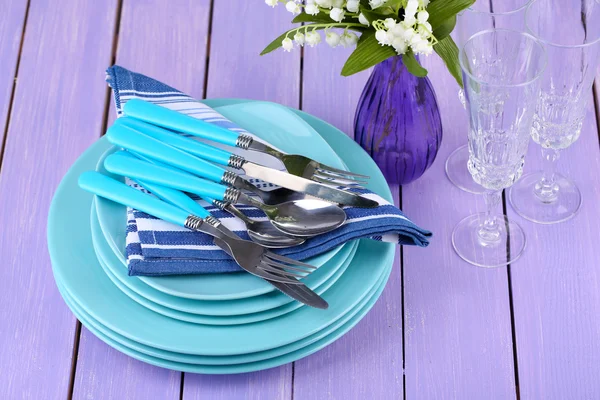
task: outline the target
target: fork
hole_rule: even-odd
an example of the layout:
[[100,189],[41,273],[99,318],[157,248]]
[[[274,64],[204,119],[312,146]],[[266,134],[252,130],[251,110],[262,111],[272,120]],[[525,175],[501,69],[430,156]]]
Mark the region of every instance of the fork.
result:
[[205,233],[216,239],[215,243],[234,258],[240,267],[250,273],[267,280],[289,284],[303,284],[297,279],[305,277],[317,268],[311,265],[282,256],[276,254],[254,243],[230,236],[231,231],[220,230],[221,222],[203,209],[200,215],[195,215],[126,185],[111,178],[94,171],[83,172],[79,178],[79,186],[83,189],[97,195],[127,206],[134,208],[164,220],[187,228]]
[[259,142],[248,135],[238,133],[161,106],[139,99],[131,99],[124,106],[125,115],[162,127],[246,150],[257,151],[274,157],[282,162],[288,173],[321,183],[342,186],[361,185],[366,183],[367,176],[346,171],[329,166],[302,155],[288,154],[280,151],[265,143]]

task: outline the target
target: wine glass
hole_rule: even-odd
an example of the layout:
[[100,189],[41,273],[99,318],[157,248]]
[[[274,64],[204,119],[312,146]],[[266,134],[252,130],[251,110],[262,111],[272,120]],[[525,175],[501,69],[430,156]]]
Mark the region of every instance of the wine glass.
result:
[[531,134],[534,141],[541,146],[544,163],[543,171],[526,174],[510,191],[509,196],[512,206],[517,213],[528,220],[543,224],[550,224],[564,221],[574,216],[581,206],[581,193],[573,181],[556,172],[556,162],[561,151],[577,140],[580,135],[586,111],[586,107],[592,103],[592,87],[600,57],[600,6],[596,0],[537,0],[530,5],[526,13],[527,30],[543,44],[548,55],[549,66],[541,80],[541,92],[537,107]]
[[502,190],[512,185],[521,176],[540,87],[540,79],[546,65],[546,55],[543,47],[532,35],[510,30],[498,29],[480,32],[471,37],[463,47],[459,56],[464,81],[466,105],[469,121],[468,144],[469,155],[468,170],[475,181],[486,189],[484,193],[487,207],[486,213],[472,215],[462,220],[455,228],[452,235],[453,247],[460,257],[472,264],[485,267],[497,267],[511,263],[521,255],[525,247],[526,239],[521,227],[504,216],[497,216],[492,212],[501,199]]
[[[480,0],[457,16],[457,25],[453,32],[453,36],[459,48],[462,48],[469,38],[478,32],[490,29],[506,29],[518,31],[525,31],[525,11],[527,7],[533,0],[504,0],[491,2],[487,0]],[[445,169],[449,180],[456,186],[465,191],[477,194],[483,193],[485,189],[473,180],[467,168],[467,162],[469,158],[468,146],[464,144],[451,153],[446,162]],[[462,88],[459,92],[459,97],[464,106],[465,102]]]

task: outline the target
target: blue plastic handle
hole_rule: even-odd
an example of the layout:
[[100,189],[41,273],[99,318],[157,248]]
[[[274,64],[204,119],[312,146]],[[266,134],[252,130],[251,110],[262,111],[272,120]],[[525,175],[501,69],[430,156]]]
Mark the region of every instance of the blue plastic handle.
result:
[[104,164],[105,168],[110,172],[119,175],[125,176],[138,181],[143,181],[164,186],[199,195],[200,196],[214,198],[222,201],[227,187],[219,184],[195,177],[187,173],[168,167],[153,164],[133,157],[126,156],[116,153],[110,155],[105,159]]
[[106,176],[94,171],[88,171],[80,175],[79,180],[79,186],[83,189],[97,195],[113,201],[139,210],[163,220],[182,226],[184,226],[186,220],[189,215],[188,212],[142,192]]
[[190,213],[199,217],[204,218],[211,214],[203,207],[197,203],[183,192],[170,188],[145,181],[137,181],[137,183],[150,192],[161,199]]
[[216,182],[220,182],[226,170],[211,163],[194,156],[184,151],[171,146],[142,133],[123,125],[113,125],[108,130],[106,135],[109,141],[113,144],[135,152],[147,157],[160,161],[166,164],[171,165],[199,176]]
[[123,110],[125,115],[139,119],[155,125],[176,131],[182,132],[235,147],[239,134],[224,128],[203,121],[170,109],[148,102],[138,99],[131,99],[125,103]]
[[208,145],[154,125],[145,122],[131,117],[120,117],[115,123],[115,125],[122,125],[138,131],[162,142],[178,148],[205,160],[226,166],[228,165],[229,160],[231,153],[221,149]]
[[[138,180],[137,183],[141,186],[161,199],[190,213],[191,214],[204,218],[210,215],[210,213],[183,192],[170,188],[145,181]],[[134,158],[143,156],[141,156],[124,151],[120,151],[116,153],[121,156]],[[142,158],[143,160],[152,162],[150,159]]]

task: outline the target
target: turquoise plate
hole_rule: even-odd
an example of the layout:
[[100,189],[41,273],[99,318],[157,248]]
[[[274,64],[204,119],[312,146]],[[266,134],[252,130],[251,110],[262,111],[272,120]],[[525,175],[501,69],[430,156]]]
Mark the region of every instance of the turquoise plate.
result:
[[[196,300],[175,297],[155,290],[141,282],[138,278],[129,276],[106,242],[99,225],[94,205],[92,203],[91,222],[91,228],[93,244],[101,266],[107,275],[117,287],[135,301],[148,308],[160,314],[176,319],[193,323],[212,325],[237,325],[261,321],[282,315],[299,308],[302,304],[294,301],[285,295],[277,291],[240,300],[208,301]],[[306,284],[321,295],[335,283],[346,269],[355,253],[359,242],[354,241],[335,256],[328,264],[333,264],[336,268],[321,267],[304,280]],[[326,275],[327,279],[322,282],[319,276]],[[251,308],[258,310],[247,312]],[[340,264],[338,259],[344,259]]]
[[[393,260],[395,245],[365,240],[360,242],[358,250],[348,269],[334,286],[326,292],[325,298],[330,302],[330,309],[322,311],[303,307],[296,311],[274,319],[258,323],[232,327],[194,325],[166,318],[147,309],[132,301],[115,287],[98,264],[92,248],[89,221],[89,208],[91,204],[91,196],[77,188],[77,177],[83,171],[94,167],[94,163],[107,148],[107,143],[101,139],[80,158],[66,175],[58,189],[51,207],[48,228],[48,239],[55,277],[71,297],[96,320],[111,330],[141,344],[178,353],[206,355],[236,355],[267,350],[286,345],[305,338],[333,324],[357,306],[377,283],[379,277],[388,270]],[[334,131],[339,139],[336,148],[343,152],[353,150],[347,164],[353,170],[371,175],[370,188],[391,200],[391,195],[383,177],[375,165],[354,142],[338,131]],[[332,130],[331,126],[321,124],[321,129]],[[154,329],[139,329],[150,326]]]
[[362,318],[374,305],[385,287],[388,275],[384,274],[378,286],[372,290],[372,294],[361,302],[357,308],[335,324],[336,329],[328,328],[308,338],[286,346],[262,352],[237,356],[213,357],[171,353],[156,349],[133,342],[109,330],[87,315],[64,291],[59,285],[60,290],[66,303],[80,321],[97,337],[118,351],[144,362],[165,368],[192,373],[215,374],[231,374],[251,372],[276,367],[305,357],[323,348],[347,332],[359,322]]
[[[232,120],[279,148],[289,151],[294,150],[339,168],[345,168],[343,163],[336,154],[311,126],[285,107],[273,103],[257,102],[247,106],[230,116]],[[211,274],[190,276],[140,277],[142,281],[154,289],[173,296],[199,300],[223,300],[242,299],[271,292],[274,288],[263,280],[246,273],[234,273],[230,274]],[[126,207],[102,198],[96,198],[97,213],[104,236],[114,252],[126,266],[125,245],[125,233]],[[310,259],[305,262],[320,268],[339,252],[343,246],[337,246],[335,249]],[[95,169],[107,175],[102,165],[103,156]],[[264,157],[268,162],[271,157]],[[245,152],[251,155],[255,152]]]

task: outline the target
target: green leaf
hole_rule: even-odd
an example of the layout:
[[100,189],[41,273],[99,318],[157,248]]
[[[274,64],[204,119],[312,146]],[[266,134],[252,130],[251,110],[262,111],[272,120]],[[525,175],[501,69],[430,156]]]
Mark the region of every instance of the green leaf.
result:
[[382,20],[388,17],[389,16],[380,12],[379,11],[378,13],[379,9],[375,10],[371,10],[370,8],[361,7],[360,11],[371,24],[375,21],[380,19]]
[[459,86],[463,87],[462,73],[458,58],[459,54],[458,48],[453,40],[451,36],[447,36],[447,37],[440,41],[434,46],[434,50],[442,59],[446,65],[449,71],[453,76],[456,80]]
[[323,12],[318,13],[320,14],[312,15],[304,13],[298,14],[292,21],[292,23],[304,23],[308,22],[319,23],[332,23],[336,22],[332,20],[329,15]]
[[395,50],[390,46],[381,46],[375,38],[375,31],[365,31],[362,35],[357,45],[357,47],[347,60],[343,67],[341,74],[344,76],[349,76],[369,68],[387,59],[396,55]]
[[428,71],[422,67],[412,51],[409,51],[402,56],[402,60],[408,71],[412,74],[418,77],[423,77],[427,76]]
[[294,29],[289,30],[279,36],[263,49],[260,55],[264,55],[269,53],[273,51],[282,46],[282,42],[285,37],[291,32],[296,30],[298,28],[294,28]]
[[428,22],[432,25],[434,32],[447,20],[452,17],[457,15],[461,11],[469,7],[475,3],[475,0],[437,0],[432,2],[428,5],[427,10],[430,16]]
[[441,40],[450,35],[450,34],[454,29],[455,28],[457,19],[456,16],[452,16],[452,17],[445,21],[436,28],[433,32],[433,33],[435,37],[438,41]]

